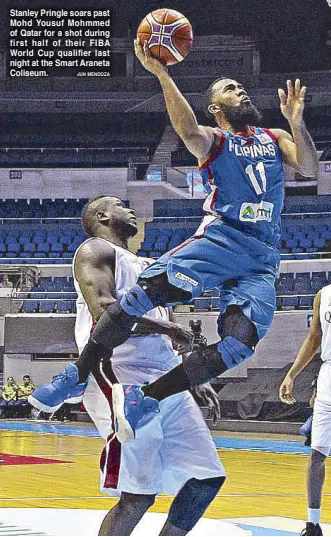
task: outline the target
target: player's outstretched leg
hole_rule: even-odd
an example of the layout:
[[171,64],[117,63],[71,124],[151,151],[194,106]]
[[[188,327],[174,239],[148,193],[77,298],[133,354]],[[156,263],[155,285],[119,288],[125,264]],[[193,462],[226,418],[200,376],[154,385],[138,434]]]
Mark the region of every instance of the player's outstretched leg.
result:
[[122,391],[119,387],[115,393],[113,401],[114,413],[115,418],[119,417],[118,423],[122,426],[116,431],[116,435],[122,443],[134,437],[135,429],[142,419],[149,419],[154,415],[145,416],[150,410],[155,411],[149,403],[144,406],[144,396],[149,400],[160,401],[170,396],[192,388],[206,382],[239,365],[246,359],[252,356],[259,339],[255,324],[245,316],[240,307],[235,305],[229,305],[221,317],[221,341],[217,344],[210,345],[203,349],[194,351],[185,361],[149,385],[140,387],[122,386]]
[[101,360],[104,355],[110,357],[113,349],[125,342],[130,335],[133,328],[139,318],[158,305],[181,303],[190,299],[189,293],[175,287],[168,283],[167,275],[164,273],[153,278],[142,279],[118,301],[108,306],[101,316],[91,337],[81,354],[77,362],[70,364],[59,374],[54,377],[50,383],[39,386],[29,398],[31,404],[40,410],[51,413],[57,410],[64,402],[73,403],[78,402],[82,399],[85,389],[88,375]]
[[145,513],[154,503],[155,499],[155,495],[133,494],[122,492],[119,502],[108,512],[103,521],[98,535],[105,536],[109,536],[113,535],[120,536],[125,536],[130,535]]

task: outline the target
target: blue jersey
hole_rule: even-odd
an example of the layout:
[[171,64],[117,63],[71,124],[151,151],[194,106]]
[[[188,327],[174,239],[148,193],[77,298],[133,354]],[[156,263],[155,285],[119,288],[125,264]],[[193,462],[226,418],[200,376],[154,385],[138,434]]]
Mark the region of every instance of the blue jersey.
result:
[[225,223],[272,246],[276,245],[281,234],[280,215],[283,207],[284,193],[284,172],[281,153],[275,136],[267,129],[249,127],[249,133],[234,133],[217,129],[220,136],[220,143],[215,153],[199,168],[206,189],[209,194],[204,205],[205,212],[221,216]]

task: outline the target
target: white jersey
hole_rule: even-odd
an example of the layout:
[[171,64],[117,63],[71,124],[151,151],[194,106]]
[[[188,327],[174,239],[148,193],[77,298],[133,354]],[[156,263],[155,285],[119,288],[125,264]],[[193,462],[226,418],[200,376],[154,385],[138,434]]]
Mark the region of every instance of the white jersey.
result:
[[331,285],[327,285],[321,289],[320,312],[319,310],[321,328],[322,330],[321,357],[322,361],[331,361]]
[[[173,350],[170,338],[164,335],[154,335],[129,337],[125,343],[114,349],[112,360],[113,367],[115,374],[122,369],[122,364],[128,366],[128,370],[138,367],[154,370],[154,376],[157,371],[168,371],[180,363],[180,359]],[[152,260],[136,256],[131,252],[104,239],[97,238],[103,240],[115,250],[115,298],[119,299],[132,287],[136,284],[139,276],[145,268],[151,264]],[[75,337],[79,353],[83,350],[90,336],[93,324],[93,319],[80,289],[79,284],[75,277],[74,265],[77,254],[82,245],[80,245],[75,254],[73,264],[74,285],[78,296],[76,301],[77,313],[75,327]],[[168,312],[165,308],[157,307],[149,312],[148,316],[156,320],[169,320]],[[90,237],[84,244],[95,239]],[[126,380],[122,378],[118,379],[122,382]]]
[[[218,477],[225,474],[209,431],[201,412],[189,392],[180,393],[161,401],[159,414],[151,421],[138,429],[136,440],[121,446],[114,437],[112,417],[111,385],[104,368],[106,365],[100,362],[100,371],[89,375],[83,403],[101,435],[107,442],[100,460],[101,476],[101,490],[112,496],[120,496],[123,491],[134,494],[177,494],[188,480],[194,478],[201,480]],[[112,368],[119,381],[123,383],[140,385],[154,380],[179,363],[181,359],[174,353],[169,337],[151,334],[150,336],[130,337],[127,342],[115,349],[112,359]],[[115,262],[115,278],[116,298],[121,298],[136,282],[142,271],[150,264],[149,260],[137,257],[125,249],[112,244],[116,253]],[[88,340],[93,323],[85,301],[80,290],[78,283],[75,279],[75,285],[78,296],[77,303],[76,339],[80,352]],[[155,319],[168,319],[167,309],[155,308],[148,315]]]

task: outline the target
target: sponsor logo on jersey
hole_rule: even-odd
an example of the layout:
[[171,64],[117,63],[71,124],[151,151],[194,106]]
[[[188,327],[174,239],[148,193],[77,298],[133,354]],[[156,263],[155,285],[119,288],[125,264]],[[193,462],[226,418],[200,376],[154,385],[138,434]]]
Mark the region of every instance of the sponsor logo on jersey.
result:
[[258,134],[257,133],[256,138],[263,144],[271,143],[273,141],[271,137],[266,133],[264,132],[264,133]]
[[274,204],[266,201],[262,201],[259,203],[242,203],[240,210],[240,221],[249,221],[255,223],[259,221],[266,221],[271,222],[273,212]]
[[177,272],[175,275],[176,278],[181,280],[189,282],[191,284],[196,287],[198,286],[198,282],[195,280],[184,274],[180,272]]
[[267,156],[272,157],[276,157],[276,148],[273,142],[266,143],[268,142],[262,142],[266,145],[256,143],[250,144],[244,143],[246,144],[242,146],[231,138],[229,138],[229,151],[234,152],[236,156],[241,157],[245,157],[245,158],[249,157],[254,158]]
[[255,219],[255,213],[253,209],[249,204],[243,211],[242,214],[242,218],[245,219]]

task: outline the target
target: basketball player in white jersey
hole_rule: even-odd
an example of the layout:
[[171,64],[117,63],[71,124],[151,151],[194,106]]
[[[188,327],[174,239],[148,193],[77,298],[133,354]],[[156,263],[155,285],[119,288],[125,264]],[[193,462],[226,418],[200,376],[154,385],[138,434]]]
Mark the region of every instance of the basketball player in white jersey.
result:
[[321,346],[321,357],[323,364],[318,375],[317,386],[317,395],[314,403],[311,439],[311,455],[307,479],[308,507],[308,519],[306,527],[300,535],[323,535],[320,525],[321,513],[321,500],[322,490],[325,478],[325,460],[331,450],[331,284],[319,290],[314,301],[314,311],[310,330],[292,366],[281,385],[279,392],[280,398],[284,403],[291,404],[295,403],[293,392],[294,381],[303,369],[310,363],[319,347]]
[[[191,343],[191,333],[169,321],[166,308],[157,307],[138,322],[134,334],[122,345],[114,350],[111,360],[106,356],[89,377],[83,401],[87,410],[106,442],[101,458],[101,490],[113,496],[120,496],[119,502],[106,516],[100,529],[100,535],[129,535],[147,510],[153,504],[158,493],[177,494],[160,535],[186,535],[194,526],[218,492],[226,477],[210,434],[199,409],[188,391],[171,397],[160,404],[160,411],[153,420],[143,424],[137,433],[135,441],[122,446],[115,437],[111,411],[111,397],[112,385],[117,382],[141,385],[154,380],[180,363],[180,359],[173,349],[171,339],[179,343],[182,351]],[[132,210],[125,208],[120,199],[103,196],[89,201],[83,210],[82,219],[83,226],[89,237],[76,251],[73,268],[75,284],[78,295],[75,334],[79,352],[83,349],[89,338],[93,325],[97,321],[108,305],[121,297],[135,284],[140,274],[151,261],[134,255],[128,250],[127,239],[137,233],[136,220]]]

